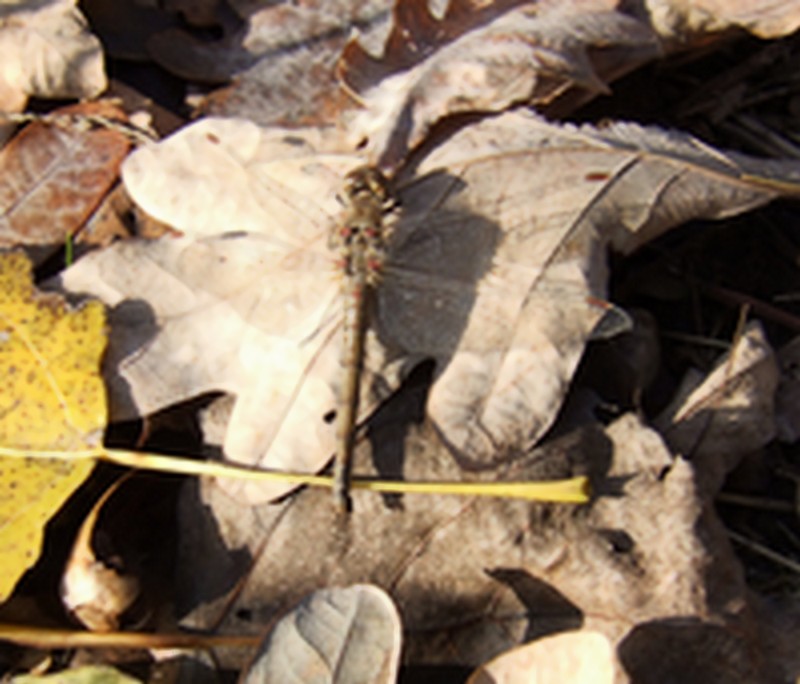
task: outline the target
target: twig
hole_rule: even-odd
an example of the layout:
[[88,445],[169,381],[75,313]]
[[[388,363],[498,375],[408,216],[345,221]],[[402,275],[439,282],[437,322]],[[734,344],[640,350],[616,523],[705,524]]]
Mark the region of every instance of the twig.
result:
[[731,539],[753,552],[800,575],[800,563],[786,557],[759,543],[749,539],[731,530],[727,530],[728,535]]

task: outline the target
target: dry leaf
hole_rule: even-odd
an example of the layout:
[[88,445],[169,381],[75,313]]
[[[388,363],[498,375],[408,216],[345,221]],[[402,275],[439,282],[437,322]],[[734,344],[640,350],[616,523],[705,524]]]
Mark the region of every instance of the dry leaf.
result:
[[509,10],[506,3],[490,4],[476,11],[471,0],[456,0],[448,3],[446,15],[437,20],[424,2],[399,2],[396,7],[393,26],[380,60],[365,51],[357,40],[352,40],[344,50],[338,71],[349,90],[355,93],[361,106],[343,121],[352,142],[368,141],[369,155],[383,167],[396,168],[416,146],[420,144],[439,120],[454,114],[503,111],[522,103],[544,108],[572,89],[583,90],[589,97],[608,92],[608,82],[660,55],[658,39],[646,24],[615,10],[616,3],[554,2],[525,3]]
[[127,575],[96,557],[92,547],[92,538],[100,511],[124,480],[119,480],[100,497],[82,523],[66,564],[61,584],[61,596],[62,602],[71,615],[92,631],[117,631],[120,618],[139,596],[139,581],[133,575]]
[[226,83],[235,80],[233,85],[216,93],[204,105],[205,111],[229,116],[233,114],[262,123],[321,122],[329,113],[328,121],[335,117],[334,104],[325,104],[338,90],[334,69],[339,54],[355,26],[364,32],[382,31],[389,19],[390,0],[307,0],[302,3],[234,3],[233,8],[241,22],[221,22],[218,28],[224,37],[212,42],[201,40],[186,31],[175,29],[158,33],[148,43],[149,51],[162,67],[185,78],[208,83]]
[[101,44],[87,29],[86,22],[73,0],[30,0],[4,4],[0,22],[0,92],[2,96],[0,111],[21,111],[27,97],[50,98],[74,98],[81,99],[95,97],[106,88],[106,82]]
[[294,681],[310,684],[395,684],[398,670],[402,631],[399,615],[389,596],[380,588],[369,585],[356,585],[345,588],[320,590],[305,599],[276,625],[261,645],[252,665],[243,679],[243,684],[264,684]]
[[[422,141],[437,121],[451,114],[502,111],[518,103],[532,104],[554,118],[564,116],[608,88],[611,83],[668,50],[708,44],[738,27],[763,36],[788,35],[798,20],[792,2],[761,4],[744,0],[731,4],[710,1],[652,0],[640,9],[614,0],[557,0],[485,2],[454,0],[440,4],[435,15],[424,0],[396,0],[390,17],[388,0],[344,0],[271,5],[233,4],[239,21],[218,19],[212,24],[223,37],[214,41],[177,29],[166,30],[149,41],[150,51],[163,67],[191,80],[232,84],[208,97],[199,108],[205,114],[242,117],[266,125],[329,124],[336,120],[344,139],[371,141],[372,159],[394,169],[404,160],[405,153]],[[209,12],[201,7],[200,24],[208,27]],[[332,75],[337,62],[342,89]]]
[[615,659],[609,640],[599,632],[577,631],[564,633],[538,640],[507,652],[481,667],[470,677],[467,684],[609,684],[614,683]]
[[769,7],[751,0],[729,3],[711,0],[650,0],[642,11],[606,0],[591,0],[485,3],[480,5],[473,0],[451,0],[442,18],[434,17],[426,2],[397,1],[393,24],[379,58],[364,49],[356,38],[348,42],[338,68],[347,90],[357,99],[360,107],[346,110],[338,117],[353,144],[366,144],[370,157],[384,168],[397,168],[440,120],[453,114],[498,112],[523,103],[562,117],[597,95],[607,93],[613,81],[661,55],[663,50],[685,49],[691,43],[707,46],[714,36],[738,27],[764,37],[790,34],[800,23],[800,14],[794,2],[771,3]]
[[[62,126],[55,124],[37,122],[28,126],[0,151],[0,246],[35,245],[49,245],[58,248],[82,226],[104,197],[118,177],[119,167],[130,147],[130,142],[124,134],[107,128],[83,129],[78,124]],[[112,119],[124,116],[115,106],[101,102],[76,105],[56,112],[66,117],[101,116]]]
[[[33,290],[30,264],[22,254],[4,254],[0,260],[0,366],[5,385],[0,397],[0,447],[19,450],[21,457],[28,450],[66,451],[98,446],[106,420],[104,392],[98,366],[105,342],[103,307],[93,302],[77,311],[70,311],[56,295],[36,295]],[[0,600],[5,600],[25,570],[35,562],[40,549],[44,525],[91,472],[93,461],[5,457],[0,458],[0,561],[4,570],[0,575]]]
[[[604,311],[592,299],[605,296],[605,245],[627,252],[690,218],[727,216],[757,206],[797,186],[768,181],[769,176],[789,180],[796,165],[763,162],[710,150],[687,136],[624,124],[599,130],[555,125],[522,113],[512,113],[462,129],[394,180],[400,205],[387,266],[378,291],[363,383],[362,418],[370,414],[421,358],[435,358],[438,372],[428,403],[428,414],[462,463],[485,468],[530,448],[552,424],[587,339]],[[327,243],[342,172],[358,163],[351,155],[317,154],[321,133],[259,128],[245,121],[209,119],[198,122],[156,146],[139,149],[123,166],[124,179],[134,200],[150,214],[188,234],[184,239],[120,245],[82,260],[64,275],[64,285],[72,291],[94,293],[114,308],[118,333],[109,355],[120,377],[110,379],[115,418],[139,416],[209,390],[226,390],[239,396],[224,444],[228,458],[275,468],[318,470],[332,454],[334,428],[330,420],[339,381],[339,275]],[[247,496],[255,501],[287,491],[247,485]],[[223,230],[254,231],[204,239],[189,238]]]
[[749,324],[730,352],[723,357],[712,372],[705,376],[696,371],[690,371],[670,404],[655,421],[661,433],[674,452],[682,454],[691,459],[702,471],[712,492],[716,492],[721,485],[725,475],[735,467],[743,456],[761,448],[776,436],[775,409],[775,395],[779,379],[777,361],[760,325],[754,322]]
[[742,29],[764,39],[786,36],[796,31],[800,24],[800,7],[792,0],[780,0],[765,3],[758,0],[646,0],[645,5],[654,28],[665,40],[678,45],[697,44],[708,44],[709,34],[728,32]]

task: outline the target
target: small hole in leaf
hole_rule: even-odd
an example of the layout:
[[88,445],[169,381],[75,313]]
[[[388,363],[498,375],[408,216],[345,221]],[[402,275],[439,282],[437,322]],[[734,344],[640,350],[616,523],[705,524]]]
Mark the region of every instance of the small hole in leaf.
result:
[[599,532],[608,543],[612,552],[616,554],[627,554],[632,552],[635,545],[635,542],[629,534],[621,530],[613,529],[604,529]]

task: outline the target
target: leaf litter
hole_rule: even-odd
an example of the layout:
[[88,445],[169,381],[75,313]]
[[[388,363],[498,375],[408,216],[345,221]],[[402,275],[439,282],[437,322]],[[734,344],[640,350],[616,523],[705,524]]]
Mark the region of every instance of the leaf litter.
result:
[[[231,555],[219,548],[220,531],[231,549],[250,548],[255,561],[261,563],[273,548],[282,558],[291,545],[278,542],[307,543],[298,555],[306,567],[296,567],[296,575],[282,580],[279,572],[265,575],[253,570],[238,598],[239,610],[233,614],[229,627],[247,629],[248,614],[260,621],[274,615],[295,591],[302,591],[294,582],[319,559],[307,557],[328,548],[332,556],[343,563],[308,584],[328,583],[341,576],[344,583],[369,574],[378,576],[378,583],[392,589],[392,595],[399,598],[412,635],[407,656],[413,662],[437,662],[448,652],[458,662],[475,662],[516,642],[536,636],[543,622],[536,613],[542,606],[541,584],[558,590],[559,596],[549,598],[556,608],[545,622],[556,632],[577,613],[609,637],[618,648],[617,653],[626,671],[635,678],[644,674],[668,678],[678,672],[685,673],[701,662],[709,664],[706,672],[738,672],[746,682],[755,679],[758,674],[747,659],[748,646],[740,636],[754,631],[752,607],[743,596],[743,583],[732,569],[736,567],[715,518],[702,515],[701,502],[707,499],[694,491],[696,473],[681,459],[676,460],[635,425],[621,421],[605,435],[610,436],[614,446],[595,444],[594,458],[603,453],[612,475],[632,483],[625,496],[616,499],[604,490],[591,510],[557,512],[551,517],[542,510],[511,502],[462,502],[456,512],[437,501],[427,512],[429,525],[404,538],[403,518],[411,512],[423,520],[417,497],[407,496],[393,502],[360,496],[357,506],[370,513],[370,506],[384,504],[380,513],[403,510],[391,520],[395,524],[380,529],[379,549],[372,547],[374,530],[352,526],[344,540],[328,533],[339,524],[326,518],[327,509],[313,492],[305,491],[285,505],[286,513],[277,507],[241,508],[213,484],[204,483],[201,488],[205,503],[213,506],[212,510],[184,505],[190,520],[187,529],[197,529],[198,520],[205,520],[209,534],[205,542],[216,552],[190,564],[201,576],[190,573],[183,586],[190,587],[183,599],[198,606],[192,618],[199,626],[214,609],[204,601],[220,596],[220,579],[224,583],[240,574],[232,571]],[[652,196],[658,199],[637,203],[635,189],[649,185],[636,173],[627,193],[597,213],[612,216],[619,210],[625,229],[635,224],[640,230],[629,241],[624,230],[601,235],[598,240],[586,239],[579,247],[587,245],[601,251],[605,244],[627,244],[630,250],[637,239],[644,243],[670,225],[693,216],[721,216],[757,205],[793,188],[778,182],[785,179],[782,169],[777,171],[773,180],[765,183],[756,176],[769,174],[766,167],[740,173],[740,159],[733,163],[714,150],[693,151],[680,161],[701,167],[703,180],[730,181],[728,197],[722,192],[710,199],[701,212],[687,182],[681,189],[684,167],[676,175],[657,178]],[[450,451],[435,447],[443,434],[430,423],[400,428],[388,417],[371,427],[392,435],[394,441],[374,439],[372,444],[378,447],[378,457],[368,463],[366,450],[361,450],[359,468],[366,473],[372,468],[393,469],[408,476],[422,463],[423,475],[465,477],[461,466],[453,462]],[[450,531],[460,541],[460,533],[478,530],[472,537],[485,554],[495,541],[498,553],[474,567],[491,568],[491,572],[460,575],[456,568],[465,550],[455,544],[447,556],[453,559],[453,570],[441,561],[442,576],[428,581],[419,566],[427,563],[436,568],[436,543]],[[540,477],[543,473],[526,470],[529,465],[536,465],[557,476],[580,469],[570,448],[556,458],[527,454],[535,463],[522,462],[516,453],[476,477],[495,477],[499,472],[512,476]],[[375,358],[382,363],[376,376],[386,383],[384,368],[393,368],[398,384],[417,359],[398,344],[385,345],[385,339],[378,338]],[[600,585],[619,589],[618,594],[597,596],[597,605],[585,597],[597,588],[580,586],[580,575],[588,568],[607,567],[610,558],[612,571]],[[514,627],[502,634],[492,630],[492,620],[482,620],[486,606],[497,607],[498,583],[519,602],[509,604],[509,613],[501,612],[498,624]],[[154,323],[162,320],[141,309],[137,325],[145,325],[131,340],[130,349],[153,337]],[[531,542],[524,532],[509,544],[503,542],[513,530],[539,533],[544,539],[535,539],[533,558],[518,551]],[[425,179],[426,173],[411,165],[400,171],[399,181],[406,172],[412,198],[415,173]],[[599,183],[610,179],[607,169],[589,169],[584,180]],[[584,515],[593,518],[589,536],[582,536],[573,530]],[[472,608],[472,624],[451,626],[446,617],[455,614],[469,615]],[[420,169],[437,156],[434,144],[417,157]],[[693,625],[664,624],[674,615],[699,617]],[[490,511],[471,524],[461,522],[470,518],[470,509],[482,506]],[[659,584],[659,577],[674,577],[676,568],[689,569],[675,584]],[[472,651],[474,635],[486,629],[491,639],[478,639],[486,651]],[[323,535],[317,548],[307,549],[309,522],[313,532]],[[233,308],[231,320],[252,309],[252,298]],[[652,222],[647,212],[658,206],[664,192],[667,218],[656,212]],[[387,544],[397,540],[403,560],[394,562]],[[576,544],[564,550],[556,544],[546,547],[560,535]],[[282,586],[284,593],[271,594],[273,586],[258,586],[262,579]],[[628,150],[638,162],[644,152],[635,141]],[[401,455],[394,447],[399,431],[407,438]],[[698,568],[708,566],[715,562],[716,577],[706,577]],[[622,457],[618,445],[637,447],[639,452]],[[478,576],[484,581],[490,576],[488,599],[480,600],[484,586]],[[212,558],[221,562],[210,572],[201,566]],[[666,548],[651,548],[652,537],[666,542]],[[518,522],[500,511],[517,510],[521,516]],[[195,308],[188,294],[181,315]],[[616,134],[628,135],[636,130],[616,127]],[[506,524],[492,526],[492,512]],[[107,294],[121,302],[113,287],[106,287]],[[652,662],[660,662],[664,670],[654,674]],[[136,403],[120,394],[119,405]],[[665,510],[676,513],[674,521],[660,514]],[[509,546],[512,550],[505,566],[491,564],[502,563]],[[446,171],[453,168],[452,160],[444,155]],[[628,175],[624,172],[609,185],[615,186]],[[604,460],[600,460],[584,466],[589,472]],[[191,356],[192,351],[185,345],[176,349]],[[647,165],[633,163],[631,168],[638,172]],[[419,604],[420,596],[430,599],[428,606]],[[708,594],[698,595],[696,587],[704,587]],[[703,152],[711,153],[708,158],[697,163]],[[229,517],[219,514],[227,507],[231,508]],[[629,582],[632,576],[641,578],[641,584]],[[709,162],[712,157],[718,157],[719,167]],[[303,523],[297,510],[307,513]],[[397,456],[406,457],[398,468]],[[602,270],[597,280],[605,284]],[[314,511],[321,522],[314,524]],[[605,477],[595,484],[609,483]],[[569,578],[560,571],[579,576]],[[615,618],[597,620],[598,615]],[[566,557],[566,570],[560,566]],[[381,455],[396,457],[382,460]],[[276,555],[269,561],[278,563]],[[653,524],[659,531],[653,535]]]
[[[605,295],[604,245],[630,250],[688,218],[724,216],[765,203],[787,189],[795,167],[711,152],[688,137],[625,125],[603,131],[556,126],[527,115],[510,114],[466,128],[422,156],[405,177],[396,177],[402,209],[396,229],[409,252],[408,264],[435,284],[449,267],[476,293],[455,316],[457,335],[433,328],[441,317],[434,300],[419,344],[413,334],[419,311],[402,314],[408,285],[397,287],[396,306],[377,316],[365,363],[368,410],[397,387],[417,360],[434,355],[440,366],[426,406],[434,431],[406,444],[399,471],[408,479],[542,479],[541,460],[524,455],[553,422],[576,363],[595,323],[586,297]],[[713,545],[699,545],[694,537],[700,516],[689,465],[672,463],[660,444],[656,464],[633,461],[617,477],[674,469],[674,490],[658,493],[659,484],[644,487],[639,500],[628,486],[622,508],[595,503],[599,518],[591,529],[566,514],[557,529],[559,542],[536,542],[522,554],[518,541],[532,523],[528,504],[439,501],[421,504],[415,496],[402,497],[400,519],[381,499],[354,493],[356,514],[345,531],[314,492],[304,491],[279,508],[241,509],[242,493],[255,503],[266,488],[246,488],[200,484],[201,509],[187,504],[196,544],[185,561],[192,574],[181,584],[193,587],[183,599],[198,606],[188,623],[195,627],[215,625],[220,616],[202,597],[216,595],[217,576],[233,572],[226,552],[219,553],[219,533],[228,549],[250,548],[255,560],[223,625],[236,633],[250,628],[235,615],[248,615],[259,625],[321,583],[373,582],[389,591],[404,611],[410,661],[437,663],[444,657],[475,666],[524,639],[531,606],[518,597],[529,575],[550,584],[587,615],[611,611],[617,618],[601,627],[616,643],[637,623],[675,615],[715,615],[731,628],[726,640],[751,620],[747,614],[728,615],[715,599],[698,598],[694,591],[712,557],[724,567],[732,561],[718,530],[709,532]],[[298,222],[310,205],[285,199],[319,195],[298,190],[305,183],[330,182],[327,198],[335,196],[334,172],[318,173],[326,157],[299,155],[296,130],[288,163],[271,165],[255,143],[247,148],[260,172],[256,176],[233,152],[222,155],[254,198],[270,211],[263,221],[243,213],[238,224],[275,226],[277,238],[241,234],[123,245],[86,258],[63,277],[74,291],[94,291],[112,305],[140,292],[140,282],[158,292],[143,320],[156,335],[129,363],[120,357],[127,389],[149,389],[175,371],[206,374],[204,344],[218,345],[209,332],[205,296],[237,327],[212,326],[248,343],[278,329],[263,358],[281,360],[279,366],[243,366],[238,376],[249,381],[271,378],[287,369],[287,340],[336,340],[325,334],[337,319],[329,310],[338,293],[335,280],[308,279],[310,293],[297,287],[301,261],[313,264],[329,259],[323,222]],[[472,420],[486,430],[486,413],[476,417],[465,385],[486,403],[484,386],[501,386],[504,371],[523,378],[535,389],[518,393],[531,401],[555,386],[543,419],[529,409],[509,421],[515,431],[483,446],[468,428]],[[172,212],[190,214],[179,190],[152,166],[138,167],[135,155],[125,176],[135,200],[162,220]],[[309,406],[322,431],[335,403],[339,356],[333,343],[296,362],[301,380],[328,399]],[[224,442],[228,457],[265,425],[266,396],[237,390],[237,403]],[[607,537],[594,529],[625,529],[623,547],[634,549],[637,567],[650,567],[636,589],[619,569]],[[534,355],[513,360],[507,372],[502,354],[492,359],[492,349],[519,354],[538,344],[569,358],[562,370]],[[648,546],[655,508],[672,511],[656,535],[661,542],[674,535],[675,556]],[[184,355],[194,345],[190,371],[165,344],[172,322],[185,327],[176,340]],[[684,579],[665,596],[652,595],[666,568],[681,566]],[[278,280],[253,292],[245,287],[256,272],[277,261]],[[569,449],[549,458],[548,474],[562,477],[574,471]],[[368,464],[363,451],[355,460],[358,472],[380,475],[388,467],[379,450]],[[313,438],[307,417],[294,421],[278,408],[279,430],[292,425],[299,439]],[[165,210],[147,193],[137,195],[137,172],[149,188],[167,188]],[[183,284],[176,310],[161,308],[175,278]],[[597,577],[626,586],[625,595],[597,593]],[[127,275],[112,264],[121,257],[153,270]],[[167,157],[176,178],[191,179],[192,165]],[[719,590],[731,600],[741,602],[744,589],[739,579]],[[215,120],[205,120],[199,136],[219,147],[227,138],[207,130]],[[524,317],[525,312],[550,312],[542,333]],[[393,271],[389,268],[377,296],[391,302]],[[333,450],[298,448],[300,456],[318,455],[317,469]],[[229,216],[201,213],[205,226],[225,224]],[[152,363],[147,381],[136,381],[131,369]],[[462,469],[471,457],[487,471],[475,476]],[[240,358],[259,363],[255,348],[240,345]],[[212,509],[214,518],[197,528],[198,510]],[[316,312],[308,321],[296,314],[308,300]],[[563,379],[553,381],[530,370],[533,363]],[[253,412],[252,426],[241,426],[242,404]],[[523,266],[527,249],[538,255],[538,267]],[[193,312],[203,312],[202,331],[190,327]],[[272,207],[289,205],[286,225]],[[293,377],[286,396],[302,396]],[[505,299],[514,313],[506,317],[497,304]],[[284,132],[267,130],[266,138],[280,142]],[[258,140],[251,124],[243,123],[249,141]],[[178,138],[180,151],[201,149]],[[577,185],[574,168],[589,169]],[[450,586],[451,602],[435,588]],[[276,305],[288,290],[292,305]],[[224,207],[235,206],[231,187]],[[226,131],[236,131],[237,122],[225,121]],[[473,228],[464,217],[480,216]],[[640,532],[633,520],[649,521]],[[280,187],[260,179],[282,179]],[[190,389],[191,383],[163,383]],[[506,568],[524,568],[520,577]],[[174,223],[187,234],[192,226]]]

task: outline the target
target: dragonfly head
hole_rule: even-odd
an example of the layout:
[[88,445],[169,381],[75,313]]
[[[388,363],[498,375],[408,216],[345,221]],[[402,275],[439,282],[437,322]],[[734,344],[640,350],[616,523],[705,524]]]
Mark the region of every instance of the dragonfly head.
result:
[[360,203],[368,199],[376,201],[382,205],[387,204],[391,199],[388,181],[382,172],[374,166],[364,165],[351,170],[345,178],[344,194],[351,203]]

